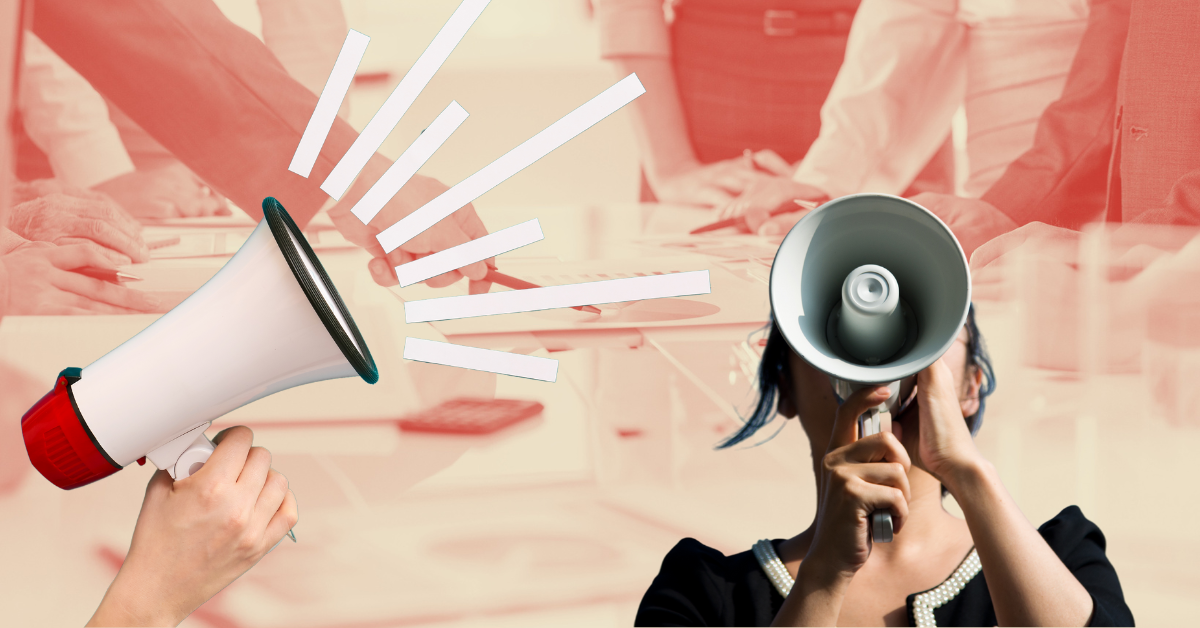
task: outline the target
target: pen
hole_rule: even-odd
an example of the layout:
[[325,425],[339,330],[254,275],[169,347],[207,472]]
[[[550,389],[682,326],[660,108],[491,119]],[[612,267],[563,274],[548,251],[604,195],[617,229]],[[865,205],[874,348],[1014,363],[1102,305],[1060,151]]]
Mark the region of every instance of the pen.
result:
[[[484,280],[494,283],[516,290],[536,288],[543,287],[532,283],[501,273],[489,268]],[[600,309],[590,305],[584,306],[575,306],[571,309],[597,314],[601,313]]]
[[[800,199],[792,199],[771,210],[768,216],[772,217],[798,210],[797,206],[801,209],[811,210],[818,206],[817,202]],[[691,234],[698,234],[730,227],[739,226],[744,226],[745,222],[744,215],[731,218],[725,219],[699,227],[689,232]]]
[[74,269],[74,272],[90,277],[115,284],[132,281],[141,281],[142,278],[120,271],[113,269],[106,269],[94,267],[82,267]]

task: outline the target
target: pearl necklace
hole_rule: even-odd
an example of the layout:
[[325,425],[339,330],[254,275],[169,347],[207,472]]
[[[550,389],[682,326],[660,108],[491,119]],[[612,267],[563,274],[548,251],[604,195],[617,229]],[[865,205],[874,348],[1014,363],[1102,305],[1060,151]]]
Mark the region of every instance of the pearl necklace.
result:
[[[915,595],[913,602],[913,613],[916,626],[937,626],[933,611],[952,599],[981,571],[982,567],[976,551],[973,547],[969,554],[949,577],[938,586],[925,592]],[[769,580],[782,597],[786,598],[796,583],[780,559],[771,541],[765,539],[757,542],[752,549],[755,557]]]

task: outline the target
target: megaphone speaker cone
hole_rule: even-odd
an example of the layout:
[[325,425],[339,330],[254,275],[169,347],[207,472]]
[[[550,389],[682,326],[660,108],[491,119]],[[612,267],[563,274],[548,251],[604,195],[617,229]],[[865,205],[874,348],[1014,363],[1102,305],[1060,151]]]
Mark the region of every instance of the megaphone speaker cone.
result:
[[837,379],[867,384],[896,382],[931,365],[950,347],[965,323],[971,300],[970,274],[965,255],[950,229],[929,211],[914,202],[889,195],[861,194],[839,198],[816,209],[799,220],[781,243],[772,267],[769,288],[773,317],[788,344],[811,365]]

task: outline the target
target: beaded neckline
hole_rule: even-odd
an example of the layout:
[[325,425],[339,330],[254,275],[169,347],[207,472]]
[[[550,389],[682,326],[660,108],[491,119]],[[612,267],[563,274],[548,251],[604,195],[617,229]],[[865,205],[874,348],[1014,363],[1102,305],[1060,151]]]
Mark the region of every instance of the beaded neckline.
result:
[[[936,619],[933,611],[953,599],[982,569],[976,550],[972,548],[970,552],[951,575],[938,586],[914,596],[913,601],[913,614],[916,626],[936,626]],[[757,542],[752,549],[755,557],[768,579],[779,593],[786,598],[794,585],[794,579],[789,573],[779,558],[772,542],[765,539]]]

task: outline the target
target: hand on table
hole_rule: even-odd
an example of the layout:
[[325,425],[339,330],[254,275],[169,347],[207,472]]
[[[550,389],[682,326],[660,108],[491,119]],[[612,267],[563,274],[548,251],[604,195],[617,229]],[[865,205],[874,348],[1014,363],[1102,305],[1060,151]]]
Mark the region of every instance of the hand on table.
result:
[[745,232],[766,235],[785,233],[809,211],[799,209],[777,216],[770,216],[770,211],[798,199],[820,204],[828,201],[829,196],[814,187],[793,181],[790,173],[755,179],[738,197],[733,199],[717,211],[722,220],[737,216],[745,216]]
[[127,173],[96,185],[94,189],[108,195],[133,216],[139,219],[155,219],[220,215],[229,215],[230,211],[226,200],[214,191],[182,163],[177,162],[169,165]]
[[157,311],[162,305],[155,299],[142,292],[96,279],[71,271],[86,266],[113,270],[116,266],[93,245],[76,244],[59,246],[43,243],[31,243],[22,246],[0,257],[0,265],[8,277],[8,314],[23,315],[100,314],[133,313]]
[[67,245],[83,244],[93,247],[109,260],[111,264],[121,265],[149,260],[149,252],[140,234],[141,226],[110,199],[93,192],[80,192],[87,195],[74,195],[57,192],[14,205],[9,216],[9,229],[28,240]]
[[[377,234],[438,196],[449,188],[435,179],[415,174],[368,225],[364,225],[351,211],[354,205],[391,164],[377,154],[369,162],[353,186],[329,214],[336,227],[347,239],[367,250],[374,257],[367,265],[372,277],[380,286],[393,286],[399,284],[393,267],[486,235],[487,231],[471,204],[466,205],[386,256],[376,238]],[[424,282],[431,287],[444,287],[456,282],[464,276],[469,278],[469,293],[474,294],[488,292],[491,283],[483,281],[489,267],[494,267],[494,260],[488,259],[432,278]]]
[[650,184],[658,202],[718,207],[728,203],[755,181],[773,176],[756,168],[754,161],[743,158],[734,158],[707,164],[691,162],[679,166],[667,172],[650,177]]
[[166,471],[157,471],[150,480],[127,558],[88,626],[135,625],[177,625],[193,611],[256,564],[297,524],[298,516],[297,503],[285,477],[271,468],[271,454],[263,447],[252,447],[252,432],[241,426],[222,431],[213,441],[218,445],[205,466],[187,478],[174,483]]
[[988,242],[1006,233],[1017,229],[1018,225],[1010,218],[994,206],[982,200],[926,192],[915,196],[910,199],[931,211],[948,225],[959,241],[968,260],[971,260],[974,252]]

